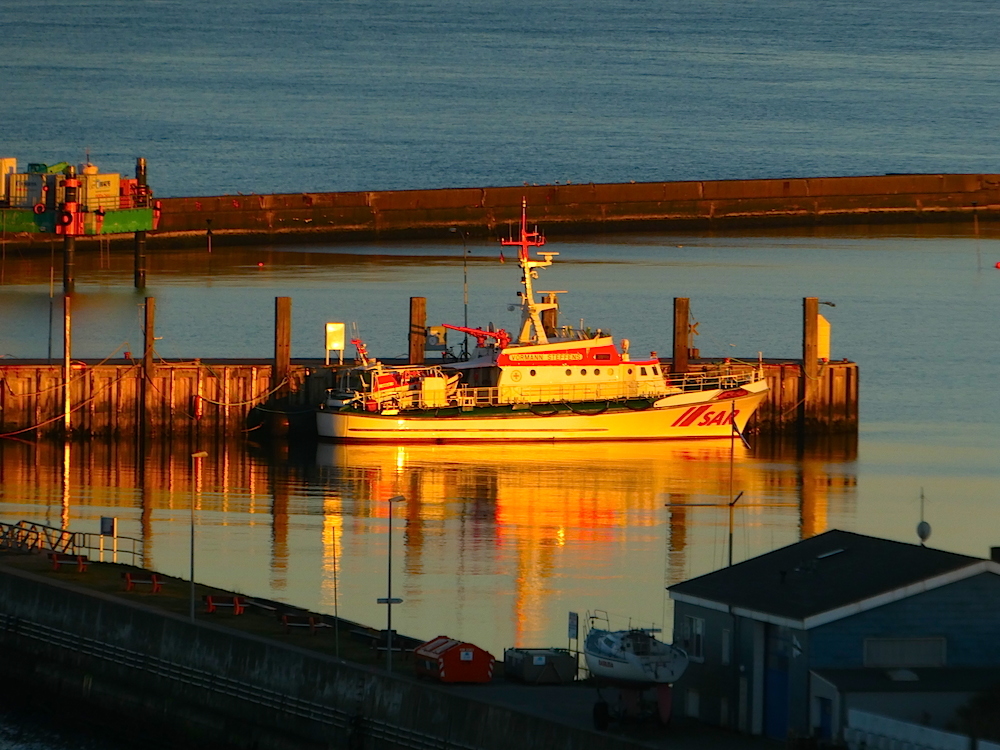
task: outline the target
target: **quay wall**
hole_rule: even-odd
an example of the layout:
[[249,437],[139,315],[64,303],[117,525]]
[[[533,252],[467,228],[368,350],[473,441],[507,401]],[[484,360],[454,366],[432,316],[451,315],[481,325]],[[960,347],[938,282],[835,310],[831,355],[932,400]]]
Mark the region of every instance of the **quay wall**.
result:
[[473,686],[466,696],[411,678],[386,673],[264,638],[205,623],[0,565],[0,655],[5,663],[5,683],[43,696],[48,707],[84,709],[120,726],[142,728],[140,733],[194,746],[272,750],[350,748],[377,750],[401,748],[560,750],[624,750],[635,745],[613,737],[558,724],[475,699]]
[[[292,360],[281,383],[275,383],[273,360],[159,361],[146,372],[140,362],[74,361],[70,379],[70,434],[76,437],[130,438],[138,436],[186,440],[197,436],[234,437],[261,429],[273,435],[315,435],[313,410],[323,399],[327,388],[333,387],[336,367],[324,366],[322,360]],[[756,429],[763,433],[849,433],[857,431],[859,389],[858,364],[846,361],[821,364],[814,389],[806,393],[806,375],[799,361],[765,361],[764,367],[771,391],[756,415]],[[63,367],[57,364],[0,360],[0,436],[44,437],[64,435]],[[709,363],[692,362],[691,371],[713,366]]]
[[[163,198],[159,229],[148,234],[149,248],[203,244],[210,229],[215,241],[227,244],[363,241],[444,237],[451,226],[460,228],[470,236],[496,236],[519,218],[522,198],[528,201],[530,218],[551,235],[602,232],[898,223],[957,222],[1000,218],[1000,174],[903,174],[875,176],[661,182],[616,184],[572,184],[414,190],[249,195]],[[6,233],[7,242],[24,246],[55,243],[61,237]],[[80,244],[96,243],[100,239],[80,237]]]

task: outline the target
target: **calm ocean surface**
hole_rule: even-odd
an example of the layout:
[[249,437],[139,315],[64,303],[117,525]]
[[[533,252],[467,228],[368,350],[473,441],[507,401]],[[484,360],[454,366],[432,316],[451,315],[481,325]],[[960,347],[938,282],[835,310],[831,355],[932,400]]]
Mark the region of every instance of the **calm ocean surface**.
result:
[[[956,227],[762,235],[642,235],[554,241],[558,265],[544,271],[542,288],[564,289],[562,318],[608,328],[637,351],[669,351],[672,296],[690,296],[705,356],[798,355],[802,296],[820,296],[833,330],[833,355],[860,362],[862,426],[859,443],[808,453],[698,445],[448,448],[333,448],[281,452],[216,445],[194,485],[185,447],[158,450],[147,462],[148,483],[139,487],[134,456],[95,445],[63,451],[0,441],[0,521],[29,519],[93,531],[101,515],[119,516],[122,534],[144,538],[151,566],[186,576],[188,512],[196,497],[200,580],[380,625],[385,620],[386,498],[401,493],[409,499],[394,523],[399,630],[417,636],[454,635],[501,654],[504,647],[565,644],[567,611],[603,609],[644,624],[671,620],[663,586],[725,565],[728,525],[724,509],[678,509],[678,504],[722,502],[744,490],[733,531],[736,561],[834,527],[914,542],[922,488],[934,546],[983,557],[999,541],[1000,403],[997,396],[1000,240],[987,228]],[[935,172],[996,172],[1000,8],[973,2],[620,2],[349,2],[321,3],[65,2],[45,6],[10,0],[0,16],[0,154],[28,162],[90,159],[106,170],[128,172],[139,154],[150,161],[150,181],[162,196],[584,182]],[[404,352],[408,296],[426,296],[430,323],[462,321],[462,244],[453,235],[422,244],[189,251],[151,255],[149,295],[157,297],[158,352],[164,357],[269,356],[274,296],[293,297],[293,357],[320,357],[324,321],[356,322],[374,354],[391,357]],[[79,254],[74,356],[101,357],[140,345],[140,295],[132,291],[130,258]],[[5,254],[0,271],[0,356],[45,357],[48,351],[49,259]],[[470,324],[511,325],[518,273],[489,242],[469,244]],[[46,715],[0,713],[0,748],[89,749],[94,738],[46,735]]]
[[151,184],[163,196],[480,186],[557,182],[610,182],[931,172],[994,172],[1000,147],[998,81],[1000,6],[973,0],[885,0],[881,2],[788,0],[679,2],[675,0],[503,0],[337,0],[333,2],[240,2],[55,0],[41,14],[33,1],[5,0],[0,24],[0,150],[25,162],[81,161],[87,148],[94,163],[111,171],[131,171],[138,154],[149,159]]

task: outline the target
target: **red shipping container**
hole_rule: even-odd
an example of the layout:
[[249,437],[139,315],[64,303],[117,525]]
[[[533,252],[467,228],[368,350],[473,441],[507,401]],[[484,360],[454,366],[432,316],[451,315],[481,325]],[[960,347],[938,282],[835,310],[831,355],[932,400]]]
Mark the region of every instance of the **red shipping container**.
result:
[[415,667],[417,674],[431,677],[442,682],[470,682],[483,683],[491,681],[493,673],[494,657],[488,652],[473,644],[461,642],[445,636],[439,636],[414,649]]

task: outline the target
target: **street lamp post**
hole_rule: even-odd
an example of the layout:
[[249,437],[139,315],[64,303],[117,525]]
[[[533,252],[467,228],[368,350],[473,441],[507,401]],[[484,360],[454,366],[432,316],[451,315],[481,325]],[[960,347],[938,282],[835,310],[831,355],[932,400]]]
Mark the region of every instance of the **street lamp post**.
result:
[[191,622],[195,621],[195,504],[200,465],[200,459],[207,457],[208,453],[204,451],[200,451],[191,454],[192,466],[192,484],[190,504],[190,605],[189,613]]
[[[468,294],[467,271],[467,244],[465,232],[457,227],[450,227],[449,232],[460,234],[463,244],[463,289],[464,319],[463,326],[468,329]],[[463,350],[463,360],[469,360],[468,339],[468,333],[464,333]]]
[[387,608],[386,648],[387,660],[387,671],[391,673],[392,667],[393,634],[391,613],[393,604],[400,604],[404,600],[392,597],[392,511],[394,503],[406,501],[404,496],[400,495],[389,499],[388,524],[387,581],[387,596],[376,601],[381,604],[386,604]]

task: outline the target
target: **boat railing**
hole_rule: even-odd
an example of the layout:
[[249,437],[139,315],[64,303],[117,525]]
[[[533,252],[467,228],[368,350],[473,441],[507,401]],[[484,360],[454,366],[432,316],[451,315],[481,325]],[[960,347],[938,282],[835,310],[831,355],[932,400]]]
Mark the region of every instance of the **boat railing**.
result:
[[513,404],[537,404],[567,402],[610,401],[644,398],[660,398],[668,392],[658,383],[629,383],[613,382],[611,383],[523,386],[508,385],[499,387],[461,388],[455,393],[458,405],[464,407],[489,406]]
[[599,328],[576,328],[569,326],[562,326],[554,330],[554,336],[549,340],[566,341],[583,341],[612,335],[610,330]]
[[739,388],[744,385],[763,379],[763,372],[755,367],[745,367],[726,365],[721,365],[718,370],[683,373],[665,373],[664,377],[667,385],[685,391]]
[[525,405],[568,402],[620,401],[645,398],[654,399],[678,392],[737,388],[760,379],[764,376],[757,368],[723,365],[717,370],[679,374],[664,374],[664,379],[651,381],[526,385],[505,385],[498,387],[461,387],[445,392],[424,393],[422,389],[405,386],[382,390],[373,395],[379,408],[420,409],[445,408],[451,406],[466,408],[519,404]]

